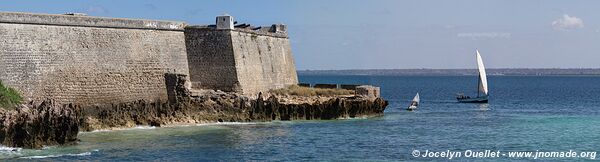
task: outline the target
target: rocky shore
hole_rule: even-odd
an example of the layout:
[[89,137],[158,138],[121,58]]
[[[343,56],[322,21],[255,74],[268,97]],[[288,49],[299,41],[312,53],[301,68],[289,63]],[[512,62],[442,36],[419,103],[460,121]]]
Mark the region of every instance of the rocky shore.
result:
[[12,147],[39,148],[49,145],[59,145],[72,143],[77,141],[77,135],[79,131],[90,131],[104,129],[134,127],[140,125],[160,126],[171,125],[228,122],[248,122],[282,120],[328,120],[332,119],[377,116],[382,115],[388,103],[381,98],[370,96],[353,95],[324,97],[320,96],[297,96],[266,94],[260,94],[254,99],[231,92],[225,92],[208,90],[193,95],[185,86],[186,81],[184,76],[169,81],[170,85],[168,101],[159,101],[151,102],[143,100],[132,102],[100,106],[94,106],[82,107],[70,104],[64,105],[57,104],[52,100],[47,100],[38,104],[30,103],[26,105],[22,105],[14,110],[3,110],[0,114],[0,139],[3,145]]
[[382,115],[384,110],[388,103],[380,98],[372,99],[357,97],[334,97],[323,102],[294,104],[288,104],[280,102],[279,96],[271,96],[265,99],[261,96],[254,100],[251,100],[243,96],[239,96],[233,93],[217,93],[215,94],[208,94],[198,97],[193,97],[186,101],[181,101],[174,104],[164,103],[150,103],[145,101],[141,101],[101,107],[89,108],[84,111],[84,120],[82,118],[81,129],[87,131],[125,127],[133,127],[139,125],[146,125],[155,126],[202,123],[229,122],[247,122],[281,120],[324,120],[344,118],[364,117]]
[[71,104],[67,105],[60,105],[51,100],[46,100],[38,104],[30,103],[27,105],[23,105],[13,110],[8,110],[0,109],[0,140],[2,145],[12,147],[35,148],[40,148],[45,145],[58,145],[69,144],[77,141],[77,135],[79,131],[80,108]]

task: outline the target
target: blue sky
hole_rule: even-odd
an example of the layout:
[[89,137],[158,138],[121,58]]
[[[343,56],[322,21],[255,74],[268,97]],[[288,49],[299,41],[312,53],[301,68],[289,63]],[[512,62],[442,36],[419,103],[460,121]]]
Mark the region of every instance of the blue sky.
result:
[[234,1],[230,0],[198,1],[143,1],[137,0],[117,1],[67,1],[63,0],[43,1],[12,1],[2,0],[0,4],[0,11],[51,13],[80,12],[95,16],[172,20],[184,21],[193,24],[212,24],[216,15],[227,13],[234,16],[238,22],[259,25],[268,25],[274,23],[283,23],[287,24],[298,69],[331,69],[416,68],[476,68],[474,50],[479,48],[487,67],[498,68],[600,68],[600,1],[588,0],[399,0],[273,0]]

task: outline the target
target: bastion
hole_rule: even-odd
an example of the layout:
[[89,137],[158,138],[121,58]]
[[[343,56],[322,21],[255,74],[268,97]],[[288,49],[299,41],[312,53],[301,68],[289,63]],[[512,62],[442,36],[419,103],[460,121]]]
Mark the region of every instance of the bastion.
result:
[[274,24],[271,26],[255,27],[248,24],[242,24],[234,26],[233,16],[225,15],[217,17],[216,21],[216,25],[198,26],[188,26],[185,30],[186,42],[192,87],[199,89],[218,89],[227,91],[238,92],[247,95],[254,96],[261,92],[265,92],[269,90],[298,84],[298,80],[293,56],[291,50],[290,43],[287,34],[286,26],[282,24]]

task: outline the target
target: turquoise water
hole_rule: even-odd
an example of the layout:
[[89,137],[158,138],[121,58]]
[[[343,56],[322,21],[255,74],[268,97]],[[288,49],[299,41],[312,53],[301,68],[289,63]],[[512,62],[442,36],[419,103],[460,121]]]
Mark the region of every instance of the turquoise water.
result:
[[[436,158],[414,157],[411,153],[415,150],[445,151],[486,150],[507,152],[512,151],[560,151],[593,152],[600,151],[600,91],[600,77],[588,76],[489,76],[490,104],[462,104],[455,101],[454,96],[456,92],[475,93],[477,79],[473,76],[300,76],[300,82],[370,84],[381,86],[383,97],[391,102],[384,116],[365,119],[348,119],[328,121],[303,121],[259,123],[230,123],[194,126],[161,128],[143,127],[127,130],[80,133],[81,142],[74,146],[51,147],[39,150],[0,151],[0,157],[12,160],[113,160],[142,161],[151,160],[174,161],[247,161],[251,160],[288,161],[382,161],[449,160],[441,157]],[[422,101],[418,111],[410,112],[402,110],[407,106],[416,92],[420,93]],[[474,158],[460,157],[452,160],[534,160],[530,158]],[[542,160],[590,160],[580,156],[579,158],[542,158]]]

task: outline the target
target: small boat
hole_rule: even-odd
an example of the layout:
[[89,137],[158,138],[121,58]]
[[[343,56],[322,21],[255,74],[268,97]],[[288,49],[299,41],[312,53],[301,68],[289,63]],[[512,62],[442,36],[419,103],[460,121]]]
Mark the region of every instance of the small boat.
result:
[[416,109],[417,109],[418,106],[420,101],[419,93],[417,93],[415,97],[413,99],[410,105],[407,109],[407,110],[412,111]]
[[486,73],[485,68],[480,54],[477,49],[476,52],[476,56],[478,67],[479,74],[477,95],[476,97],[472,97],[464,95],[459,93],[456,98],[457,98],[458,102],[465,103],[487,103],[489,95],[488,94],[488,89]]

